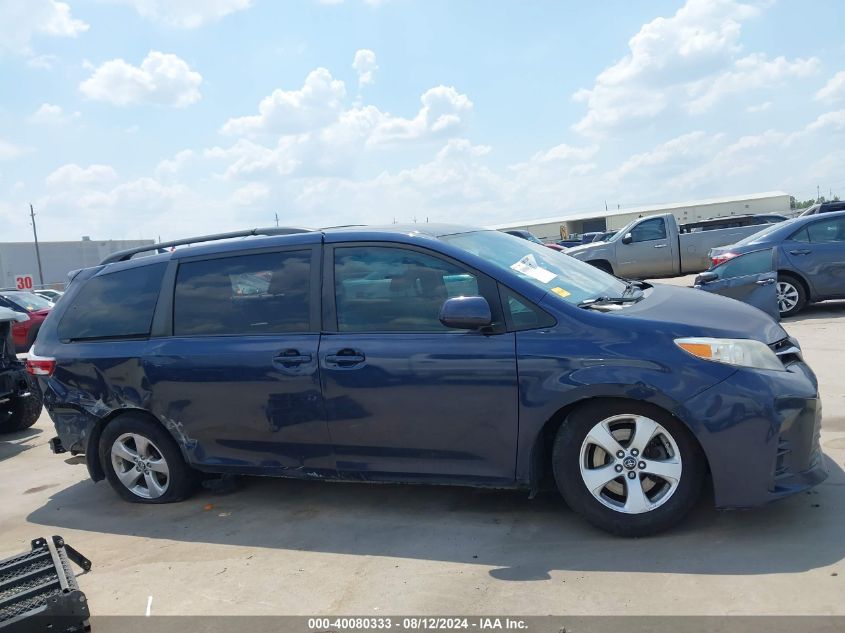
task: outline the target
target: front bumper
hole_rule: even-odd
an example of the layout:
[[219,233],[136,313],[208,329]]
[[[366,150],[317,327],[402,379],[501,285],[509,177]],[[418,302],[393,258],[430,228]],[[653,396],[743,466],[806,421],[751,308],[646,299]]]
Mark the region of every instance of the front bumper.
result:
[[799,360],[787,364],[785,372],[764,371],[741,369],[724,381],[706,390],[686,403],[678,415],[689,423],[700,442],[709,462],[717,507],[748,507],[762,504],[809,489],[826,479],[827,474],[819,441],[822,413],[816,378],[808,366]]

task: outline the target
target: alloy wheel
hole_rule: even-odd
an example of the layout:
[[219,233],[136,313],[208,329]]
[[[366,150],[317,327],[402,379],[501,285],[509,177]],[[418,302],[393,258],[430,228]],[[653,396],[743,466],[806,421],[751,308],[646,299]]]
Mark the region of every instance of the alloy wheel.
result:
[[682,476],[683,467],[678,446],[671,434],[656,421],[642,415],[626,414],[609,417],[596,424],[587,435],[581,446],[579,467],[582,479],[590,493],[603,505],[615,511],[627,514],[640,514],[654,510],[669,500],[677,489]]
[[142,498],[153,499],[160,497],[166,493],[170,482],[170,473],[168,465],[160,449],[149,439],[137,433],[126,433],[119,436],[112,445],[110,453],[113,468],[118,480],[132,493]]
[[797,304],[799,300],[799,291],[792,283],[785,281],[778,281],[777,286],[777,293],[778,307],[781,314],[785,313],[793,309]]

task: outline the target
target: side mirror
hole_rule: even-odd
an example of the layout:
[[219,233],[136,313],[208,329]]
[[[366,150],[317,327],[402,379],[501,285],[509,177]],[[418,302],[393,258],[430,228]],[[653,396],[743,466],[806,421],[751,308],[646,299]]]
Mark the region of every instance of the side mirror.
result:
[[695,280],[694,285],[696,286],[703,285],[707,283],[715,281],[719,279],[718,273],[711,271],[707,271],[698,275]]
[[622,237],[621,242],[626,245],[632,243],[633,239],[631,232],[627,233]]
[[440,310],[439,319],[444,326],[452,328],[476,330],[492,324],[492,316],[489,304],[485,298],[480,296],[471,296],[469,297],[458,297],[447,299]]

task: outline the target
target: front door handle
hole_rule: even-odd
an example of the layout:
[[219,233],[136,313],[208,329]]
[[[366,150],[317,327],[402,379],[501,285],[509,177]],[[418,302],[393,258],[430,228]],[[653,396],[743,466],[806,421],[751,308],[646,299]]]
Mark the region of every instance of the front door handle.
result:
[[666,244],[663,244],[659,245],[654,245],[654,248],[666,248],[667,246]]
[[349,349],[343,349],[334,354],[330,354],[325,357],[325,361],[327,365],[331,365],[339,367],[353,367],[361,364],[365,362],[366,358],[364,354],[357,350]]
[[769,279],[764,279],[758,280],[754,283],[761,286],[766,286],[774,284],[776,280],[773,278]]
[[281,365],[284,367],[292,367],[304,364],[310,362],[313,357],[309,354],[303,354],[295,349],[287,349],[274,358],[274,363]]
[[795,255],[806,255],[811,253],[811,250],[801,249],[799,250],[793,250],[789,251],[790,254]]

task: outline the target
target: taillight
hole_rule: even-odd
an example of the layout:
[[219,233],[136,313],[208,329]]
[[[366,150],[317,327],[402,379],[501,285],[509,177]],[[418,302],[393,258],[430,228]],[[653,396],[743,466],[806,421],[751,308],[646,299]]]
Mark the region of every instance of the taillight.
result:
[[719,265],[725,262],[738,256],[738,253],[728,252],[726,253],[722,253],[711,257],[712,265],[714,267]]
[[51,376],[56,368],[56,361],[54,358],[42,357],[30,353],[29,357],[26,360],[26,369],[29,374],[36,376]]

